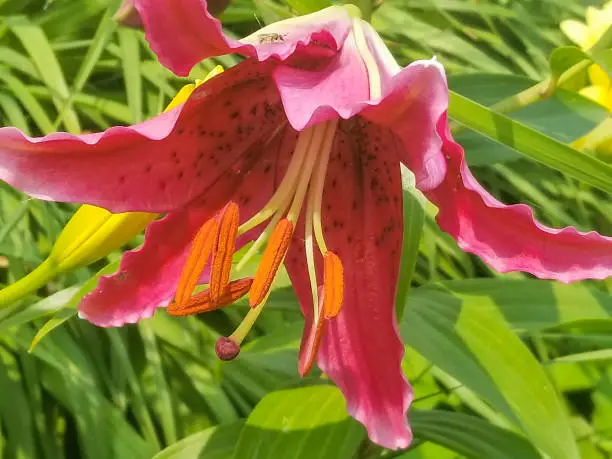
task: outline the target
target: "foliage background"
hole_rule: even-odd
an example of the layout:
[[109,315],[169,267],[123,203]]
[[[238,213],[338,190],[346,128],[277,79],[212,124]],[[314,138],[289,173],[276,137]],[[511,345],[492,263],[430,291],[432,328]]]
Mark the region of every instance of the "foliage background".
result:
[[[398,294],[402,332],[406,345],[405,371],[414,386],[417,397],[410,415],[416,439],[409,450],[393,454],[370,445],[358,423],[349,419],[337,390],[317,374],[301,382],[297,373],[296,358],[302,319],[285,275],[280,277],[268,307],[239,358],[231,363],[218,362],[213,349],[217,336],[230,333],[247,310],[245,305],[186,319],[169,318],[162,310],[153,319],[120,329],[98,329],[74,317],[77,300],[94,284],[98,270],[114,268],[120,253],[57,279],[12,308],[0,310],[0,454],[8,458],[211,458],[458,458],[606,458],[612,456],[612,302],[607,281],[568,285],[530,279],[522,274],[500,275],[460,249],[434,222],[435,210],[407,185],[405,192],[406,230],[402,277]],[[605,192],[612,190],[612,169],[605,162],[566,146],[609,117],[606,109],[572,92],[585,83],[583,71],[548,98],[509,113],[512,138],[491,127],[496,117],[486,107],[546,79],[552,73],[548,58],[557,47],[569,45],[557,27],[562,19],[584,18],[586,3],[575,0],[385,0],[371,19],[401,64],[436,54],[449,71],[453,93],[451,115],[465,125],[455,129],[479,178],[505,203],[528,202],[543,222],[612,234],[612,207]],[[0,0],[0,122],[36,135],[59,130],[82,132],[137,122],[159,113],[185,81],[175,77],[157,63],[141,32],[117,26],[112,19],[119,0]],[[47,256],[59,232],[75,210],[73,206],[32,200],[0,183],[0,284],[8,285],[27,274]],[[220,18],[229,31],[240,37],[257,29],[258,25],[325,7],[327,0],[234,0]],[[229,56],[202,63],[191,76],[202,76],[216,64],[232,66],[237,58]],[[37,344],[30,353],[33,338],[40,329]],[[125,248],[138,246],[140,237]]]

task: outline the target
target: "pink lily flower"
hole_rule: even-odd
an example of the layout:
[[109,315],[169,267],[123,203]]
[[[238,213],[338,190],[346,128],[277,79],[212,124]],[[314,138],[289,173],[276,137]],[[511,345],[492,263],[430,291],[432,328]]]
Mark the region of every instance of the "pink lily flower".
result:
[[[157,307],[168,306],[171,314],[181,315],[216,309],[248,294],[251,309],[235,333],[217,343],[219,357],[235,358],[240,344],[263,309],[279,265],[285,262],[306,320],[299,361],[300,372],[305,375],[315,361],[345,394],[348,412],[365,426],[372,441],[391,449],[406,448],[412,437],[405,415],[414,395],[400,368],[404,349],[397,330],[394,303],[403,234],[400,162],[415,173],[417,186],[439,207],[438,221],[467,251],[477,254],[498,271],[524,270],[539,277],[564,281],[610,276],[612,239],[570,228],[554,230],[537,223],[526,205],[504,206],[487,193],[469,173],[461,147],[451,138],[447,122],[448,92],[444,71],[438,61],[418,61],[401,69],[371,26],[337,5],[307,16],[275,23],[239,41],[224,36],[219,23],[207,12],[205,0],[135,0],[148,40],[161,62],[180,75],[186,75],[196,63],[208,57],[237,52],[248,59],[198,87],[185,104],[141,124],[78,136],[61,132],[34,139],[13,128],[0,128],[0,179],[38,198],[98,205],[114,212],[141,211],[168,214],[149,225],[142,248],[125,253],[118,273],[101,279],[98,287],[79,306],[81,316],[100,326],[118,326],[151,316]],[[266,242],[263,258],[254,278],[239,278],[240,267]],[[232,253],[250,241],[256,242],[237,267],[231,267]],[[197,283],[208,283],[209,289],[191,296]]]

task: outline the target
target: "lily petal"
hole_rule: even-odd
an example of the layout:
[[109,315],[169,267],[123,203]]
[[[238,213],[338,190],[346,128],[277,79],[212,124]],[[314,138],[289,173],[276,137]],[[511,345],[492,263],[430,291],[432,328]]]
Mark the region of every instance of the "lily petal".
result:
[[[119,326],[152,316],[156,308],[165,306],[172,300],[193,239],[200,228],[210,218],[230,199],[239,204],[242,220],[248,219],[266,203],[273,192],[274,182],[269,176],[277,161],[287,162],[286,157],[293,151],[286,146],[295,141],[295,134],[286,128],[272,139],[251,157],[251,162],[240,174],[226,178],[216,186],[215,192],[206,197],[206,202],[169,214],[162,219],[154,222],[147,228],[144,245],[136,250],[125,252],[118,273],[101,278],[96,289],[83,299],[79,307],[80,316],[99,326]],[[239,238],[236,246],[241,247],[259,236],[259,232],[255,229]],[[208,281],[205,276],[200,282]]]
[[184,264],[192,237],[210,216],[210,212],[185,210],[173,213],[149,225],[146,232],[144,245],[137,249],[123,254],[119,270],[116,274],[101,277],[97,287],[80,302],[79,309],[79,316],[101,327],[121,326],[127,323],[135,323],[142,319],[151,317],[157,307],[167,305],[173,297],[178,279]]
[[587,278],[602,279],[612,276],[612,238],[603,236],[595,232],[582,233],[571,227],[556,230],[545,226],[535,220],[531,209],[525,205],[504,205],[491,196],[473,177],[466,164],[463,149],[452,139],[445,114],[440,121],[438,130],[443,140],[443,150],[448,161],[448,173],[439,187],[426,193],[427,197],[439,207],[437,220],[441,228],[453,236],[463,250],[476,254],[499,272],[524,271],[544,279],[555,279],[567,283]]
[[286,115],[291,125],[298,131],[310,126],[335,118],[339,116],[346,119],[356,114],[362,109],[363,105],[355,102],[367,101],[369,97],[368,77],[362,59],[357,50],[354,36],[352,34],[345,40],[344,45],[337,56],[329,61],[327,65],[315,71],[287,65],[280,66],[273,71],[273,77],[281,96]]
[[256,33],[239,41],[223,35],[220,22],[209,14],[206,0],[135,0],[134,4],[139,12],[145,27],[146,37],[161,63],[178,75],[186,76],[194,65],[207,58],[232,53],[239,53],[263,61],[273,57],[284,60],[293,54],[298,46],[308,45],[313,38],[332,42],[335,50],[340,48],[350,29],[350,17],[344,8],[337,6],[330,7],[315,13],[278,22],[263,28]]
[[378,124],[386,126],[393,130],[401,141],[404,153],[400,159],[416,176],[417,186],[422,190],[434,188],[443,180],[446,172],[446,161],[441,151],[442,142],[436,132],[436,124],[448,107],[448,89],[444,69],[436,59],[423,61],[415,61],[390,78],[388,84],[384,89],[382,99],[374,105],[362,111],[362,116]]
[[374,28],[368,22],[362,21],[361,23],[368,46],[374,59],[376,60],[377,66],[381,76],[381,83],[383,88],[387,87],[390,83],[391,79],[400,72],[402,68],[397,62],[380,36]]
[[[402,242],[402,209],[400,171],[397,158],[392,155],[374,155],[368,154],[376,145],[383,150],[394,151],[393,145],[387,145],[385,130],[366,122],[352,126],[345,126],[358,120],[341,121],[330,161],[324,194],[323,217],[325,237],[329,249],[338,255],[344,266],[344,304],[338,315],[327,322],[319,352],[318,365],[339,387],[346,398],[349,413],[366,427],[371,440],[390,449],[406,448],[412,437],[405,414],[414,395],[402,372],[401,364],[404,348],[398,335],[394,303]],[[302,346],[307,346],[312,322],[312,300],[304,263],[303,243],[299,245],[297,237],[287,258],[286,264],[306,319],[306,326]],[[353,129],[361,131],[361,136],[344,132]]]
[[[242,168],[245,153],[264,138],[268,137],[284,123],[284,116],[277,92],[271,79],[264,75],[260,64],[255,72],[252,63],[246,62],[229,70],[198,87],[185,104],[138,125],[127,127],[114,127],[102,133],[77,136],[65,133],[54,133],[41,138],[30,138],[14,127],[0,128],[0,179],[35,197],[52,200],[86,203],[106,208],[116,213],[130,211],[167,212],[180,208],[212,186],[221,176],[234,174]],[[250,102],[245,109],[244,101]]]
[[589,31],[587,26],[585,23],[575,20],[569,19],[571,20],[565,20],[560,23],[560,27],[563,33],[573,42],[582,48],[586,48],[589,40]]

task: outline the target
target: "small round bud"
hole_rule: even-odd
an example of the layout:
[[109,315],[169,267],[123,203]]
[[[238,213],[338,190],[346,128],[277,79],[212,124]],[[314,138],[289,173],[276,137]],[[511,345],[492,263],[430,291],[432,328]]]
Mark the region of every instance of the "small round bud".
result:
[[224,361],[229,361],[235,359],[239,355],[240,351],[240,346],[234,341],[227,337],[220,337],[217,342],[215,346],[215,350],[218,358]]

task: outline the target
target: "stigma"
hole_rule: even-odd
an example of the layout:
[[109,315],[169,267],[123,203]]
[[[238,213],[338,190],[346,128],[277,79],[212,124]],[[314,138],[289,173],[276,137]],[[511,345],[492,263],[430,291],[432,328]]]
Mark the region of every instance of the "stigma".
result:
[[[336,131],[338,120],[330,120],[305,129],[298,136],[294,151],[283,178],[266,205],[249,219],[241,223],[239,206],[234,202],[229,202],[212,218],[205,222],[194,238],[178,283],[174,301],[168,308],[168,313],[175,316],[186,316],[223,308],[246,296],[250,309],[235,331],[229,337],[221,337],[215,348],[220,359],[230,360],[238,356],[241,345],[264,308],[274,281],[292,243],[304,244],[306,256],[305,267],[309,275],[312,297],[312,343],[308,346],[305,369],[309,370],[315,358],[326,321],[333,319],[342,309],[344,284],[342,263],[339,257],[327,248],[322,228],[321,204],[325,178]],[[232,263],[238,237],[267,222],[264,229],[235,267]],[[250,260],[263,249],[263,254],[254,276],[240,278],[239,274]],[[194,293],[207,266],[211,270],[206,290]],[[304,238],[294,242],[293,236],[299,221],[304,223]],[[323,270],[317,278],[317,251]],[[322,278],[323,283],[320,287],[317,280]]]

